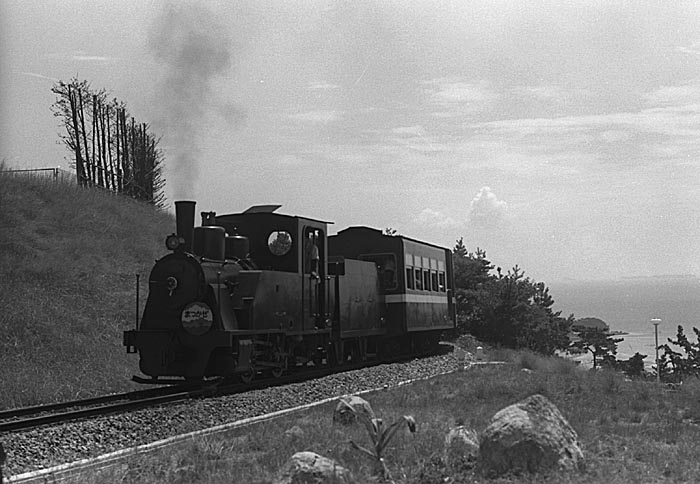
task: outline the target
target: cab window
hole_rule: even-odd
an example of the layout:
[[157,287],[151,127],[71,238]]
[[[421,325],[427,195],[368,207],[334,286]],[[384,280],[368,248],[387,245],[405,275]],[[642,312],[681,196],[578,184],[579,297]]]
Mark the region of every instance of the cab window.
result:
[[440,292],[446,292],[446,276],[444,272],[440,272],[438,275],[439,283],[439,288]]
[[292,246],[292,240],[291,235],[287,232],[278,230],[270,233],[268,237],[268,247],[271,253],[276,256],[282,256],[288,253]]

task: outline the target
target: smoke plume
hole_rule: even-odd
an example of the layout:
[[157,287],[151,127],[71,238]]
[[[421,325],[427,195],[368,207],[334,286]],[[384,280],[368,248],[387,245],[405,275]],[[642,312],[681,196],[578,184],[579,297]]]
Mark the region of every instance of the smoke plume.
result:
[[167,180],[175,199],[192,198],[199,169],[203,119],[210,114],[217,114],[227,123],[238,124],[245,118],[243,112],[234,104],[220,99],[213,87],[213,82],[230,70],[232,62],[231,40],[226,28],[218,20],[215,14],[202,5],[186,3],[179,3],[175,5],[167,5],[153,24],[149,38],[149,46],[152,53],[165,69],[157,86],[156,101],[160,109],[159,127],[163,130],[165,145]]

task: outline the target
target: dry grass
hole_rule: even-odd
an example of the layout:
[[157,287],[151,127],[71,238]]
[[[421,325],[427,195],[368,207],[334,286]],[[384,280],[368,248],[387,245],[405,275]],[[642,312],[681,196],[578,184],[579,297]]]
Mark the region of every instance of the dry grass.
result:
[[[403,428],[383,455],[396,483],[421,484],[490,482],[495,483],[618,483],[695,482],[700,472],[700,463],[696,457],[700,449],[700,428],[689,420],[700,416],[700,382],[692,381],[671,393],[652,382],[626,380],[619,374],[579,370],[559,360],[528,355],[522,357],[537,368],[525,373],[519,365],[475,368],[393,390],[375,393],[366,397],[385,421],[396,421],[406,414],[414,415],[418,428],[414,435]],[[371,459],[353,450],[350,441],[367,442],[366,430],[362,426],[342,427],[331,422],[334,405],[330,404],[273,421],[238,430],[217,438],[197,439],[177,449],[138,457],[122,467],[106,470],[93,476],[94,482],[222,482],[271,483],[284,463],[294,452],[308,450],[333,458],[352,471],[357,483],[376,482],[375,467]],[[579,434],[586,459],[585,471],[578,473],[555,472],[550,474],[486,480],[467,467],[448,467],[443,458],[444,439],[450,427],[463,424],[481,432],[496,411],[534,393],[542,393],[556,404]]]
[[[135,323],[135,274],[139,272],[146,281],[153,260],[164,252],[162,239],[175,228],[173,218],[145,204],[97,190],[82,189],[73,184],[48,177],[0,174],[0,333],[0,380],[4,384],[0,396],[0,409],[88,396],[133,388],[128,379],[138,371],[136,357],[125,355],[121,332]],[[142,284],[143,297],[147,288]]]

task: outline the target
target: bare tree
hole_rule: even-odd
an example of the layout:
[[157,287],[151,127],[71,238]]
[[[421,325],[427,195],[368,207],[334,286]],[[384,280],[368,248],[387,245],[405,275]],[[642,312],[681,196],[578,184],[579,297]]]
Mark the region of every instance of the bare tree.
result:
[[74,78],[67,83],[60,81],[51,88],[57,97],[52,108],[55,116],[60,118],[66,133],[60,136],[72,153],[78,182],[82,186],[96,186],[160,206],[164,205],[162,166],[165,160],[159,146],[159,139],[151,133],[147,123],[138,123],[134,118],[129,116],[124,103],[115,99],[108,101],[106,90],[93,91],[88,83]]

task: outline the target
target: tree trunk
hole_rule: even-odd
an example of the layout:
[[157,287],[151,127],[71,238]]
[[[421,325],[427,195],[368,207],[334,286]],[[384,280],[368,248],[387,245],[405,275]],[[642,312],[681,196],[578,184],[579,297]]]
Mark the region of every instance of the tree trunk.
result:
[[133,182],[132,189],[132,196],[138,199],[139,191],[140,162],[137,155],[137,141],[138,141],[135,124],[135,120],[132,116],[131,121],[130,133],[131,135],[131,146],[132,152],[131,156],[132,164],[132,178]]
[[108,104],[106,107],[107,140],[109,163],[109,169],[111,185],[112,190],[116,192],[117,191],[115,181],[115,172],[112,153],[112,144],[111,129],[112,129],[110,121],[110,107]]
[[132,172],[129,146],[128,139],[128,133],[126,123],[126,113],[125,109],[122,109],[121,118],[122,145],[123,161],[123,175],[124,193],[131,195]]
[[105,118],[106,114],[105,110],[104,101],[100,99],[99,112],[99,120],[101,139],[101,153],[102,165],[104,181],[104,185],[106,189],[111,189],[110,180],[110,174],[108,170],[107,161],[107,153],[108,149],[106,141],[105,122]]
[[117,182],[118,192],[121,193],[123,192],[122,165],[123,161],[122,158],[123,156],[120,151],[121,143],[121,118],[120,109],[116,107],[115,129],[116,145],[116,154],[117,176]]
[[94,182],[94,172],[89,155],[89,151],[85,127],[84,112],[84,106],[82,94],[82,90],[81,88],[78,89],[79,103],[79,107],[78,112],[80,119],[81,127],[81,131],[83,139],[83,145],[85,148],[85,159],[86,177],[90,182]]
[[76,166],[76,174],[78,185],[84,187],[87,183],[84,162],[82,156],[80,144],[80,133],[77,116],[77,99],[74,91],[69,84],[68,87],[68,97],[71,113],[71,119],[74,135],[74,146]]
[[92,108],[92,151],[93,169],[96,176],[93,181],[99,186],[103,186],[101,179],[100,160],[98,159],[99,155],[99,151],[98,147],[99,139],[97,132],[97,115],[96,111],[97,107],[96,102],[96,97],[94,94],[92,98],[93,103]]

